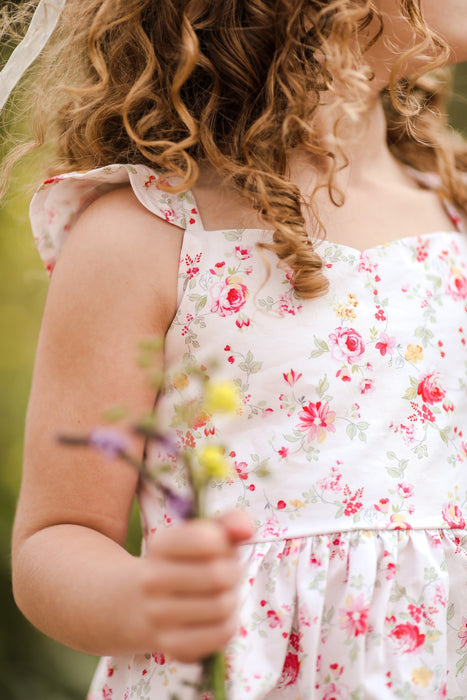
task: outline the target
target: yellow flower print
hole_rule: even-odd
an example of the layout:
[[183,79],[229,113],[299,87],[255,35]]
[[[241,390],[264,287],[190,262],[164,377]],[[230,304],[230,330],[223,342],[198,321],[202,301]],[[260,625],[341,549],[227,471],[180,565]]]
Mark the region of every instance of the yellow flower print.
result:
[[358,301],[354,294],[349,293],[345,302],[336,305],[333,310],[339,318],[345,318],[349,320],[354,320],[357,314],[356,314],[355,310],[358,305]]
[[290,505],[295,508],[301,508],[305,506],[304,502],[298,499],[294,499],[289,501]]
[[423,688],[427,688],[431,681],[433,677],[433,672],[423,666],[417,669],[413,669],[412,674],[412,682],[417,685]]
[[184,389],[189,385],[189,381],[188,377],[186,373],[177,373],[174,378],[174,385],[175,389],[179,390],[183,390]]
[[416,363],[423,359],[423,348],[419,345],[409,344],[406,351],[405,355],[405,359],[410,362]]

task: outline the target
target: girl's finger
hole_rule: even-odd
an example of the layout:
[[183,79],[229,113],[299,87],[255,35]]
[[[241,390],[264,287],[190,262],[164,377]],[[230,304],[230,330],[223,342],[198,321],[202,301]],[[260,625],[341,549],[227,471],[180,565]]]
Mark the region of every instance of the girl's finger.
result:
[[148,542],[148,556],[164,558],[170,560],[199,560],[232,555],[235,550],[234,546],[226,530],[221,523],[214,520],[193,520],[170,528],[151,537]]
[[165,653],[185,663],[195,662],[224,647],[235,633],[238,623],[236,615],[219,624],[212,624],[174,629],[162,630],[157,636],[157,646]]
[[145,569],[142,582],[143,593],[151,597],[158,597],[165,594],[184,595],[206,595],[228,590],[238,585],[242,576],[242,567],[235,557],[220,557],[195,563],[188,560],[171,562],[166,560],[144,561]]
[[198,627],[205,625],[221,624],[234,615],[238,605],[237,591],[232,589],[216,595],[172,597],[158,598],[149,608],[148,615],[157,630],[173,628]]

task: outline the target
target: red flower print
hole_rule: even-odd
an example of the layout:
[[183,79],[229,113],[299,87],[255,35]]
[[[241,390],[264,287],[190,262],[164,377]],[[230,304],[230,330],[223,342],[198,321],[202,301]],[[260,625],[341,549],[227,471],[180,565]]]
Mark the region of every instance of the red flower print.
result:
[[342,684],[337,684],[334,682],[332,682],[323,689],[324,693],[322,696],[322,700],[350,700],[350,694],[348,688]]
[[402,483],[398,483],[397,486],[397,494],[403,498],[408,498],[413,496],[414,494],[414,486],[410,484]]
[[235,256],[241,260],[243,260],[247,259],[251,257],[251,248],[247,247],[236,246],[235,249]]
[[462,511],[459,507],[451,502],[449,502],[443,509],[442,513],[444,521],[451,527],[455,528],[464,529],[465,527],[465,522]]
[[403,624],[396,625],[390,633],[389,636],[393,642],[398,652],[403,653],[410,653],[416,650],[421,646],[422,646],[425,640],[425,635],[420,633],[418,626],[410,623],[401,623]]
[[235,465],[235,469],[240,479],[245,480],[249,479],[248,478],[248,466],[246,462],[235,462],[234,465]]
[[273,610],[268,610],[267,615],[268,620],[270,628],[282,627],[281,619],[280,618],[277,613]]
[[211,308],[211,312],[216,313],[223,317],[237,313],[245,304],[249,294],[247,287],[242,283],[238,277],[228,276],[223,283],[215,285],[211,290],[213,302]]
[[286,656],[280,678],[275,689],[282,689],[295,683],[299,674],[300,666],[300,661],[298,655],[290,651]]
[[356,637],[366,632],[367,626],[367,621],[369,606],[365,604],[364,594],[360,594],[354,598],[353,594],[349,594],[346,599],[346,607],[340,610],[340,628],[346,631],[349,637]]
[[365,344],[360,334],[352,328],[337,327],[334,332],[329,335],[329,339],[331,348],[331,354],[334,359],[347,361],[350,365],[357,362],[363,354],[365,350]]
[[419,381],[417,390],[417,394],[421,396],[424,402],[432,405],[443,400],[446,394],[446,390],[441,387],[439,383],[439,373],[437,372],[423,374]]
[[285,294],[279,298],[279,312],[283,315],[287,314],[294,315],[302,310],[302,305],[296,305],[292,304],[289,298]]
[[450,275],[448,284],[446,288],[446,293],[452,297],[456,301],[462,300],[467,298],[467,278],[462,273],[460,269],[453,266],[450,271]]
[[462,624],[459,631],[458,636],[461,642],[460,649],[463,649],[467,647],[467,618],[463,616],[462,619]]
[[336,373],[336,378],[340,378],[342,380],[340,381],[349,382],[351,381],[351,377],[350,373],[347,368],[341,368],[343,369],[339,369]]
[[172,209],[169,209],[161,211],[166,221],[170,223],[174,222],[175,218],[175,213]]
[[360,393],[363,395],[370,392],[374,391],[375,387],[375,381],[372,379],[367,379],[369,378],[361,380],[360,385],[359,384]]
[[149,186],[156,181],[156,177],[155,175],[151,175],[146,181],[143,185],[147,188],[151,187]]
[[322,443],[326,438],[328,432],[336,432],[334,424],[336,413],[329,408],[329,403],[319,401],[315,403],[311,402],[301,410],[298,416],[301,421],[298,428],[301,432],[307,432],[307,438],[308,442],[315,440]]
[[155,663],[159,665],[164,665],[165,663],[165,658],[164,654],[160,653],[153,653],[152,655],[152,659],[153,657]]
[[278,453],[282,458],[286,458],[288,454],[288,448],[284,447],[281,447],[278,452]]
[[302,373],[296,374],[294,370],[292,368],[289,372],[285,373],[283,373],[283,377],[286,382],[291,386],[294,386],[297,381],[302,377]]
[[422,241],[422,239],[418,237],[417,242],[417,254],[416,258],[417,262],[422,262],[426,260],[428,256],[427,249],[429,245],[429,240]]
[[294,632],[291,632],[289,636],[289,647],[290,647],[298,653],[300,649],[300,638],[298,634]]
[[110,700],[112,697],[113,691],[106,683],[102,689],[102,696],[103,700]]
[[383,513],[387,513],[389,508],[389,499],[387,498],[381,498],[378,503],[379,504],[375,504],[375,509]]
[[53,257],[46,260],[45,263],[46,270],[49,276],[51,276],[56,264],[56,259]]
[[397,342],[395,337],[390,337],[385,333],[381,333],[379,342],[375,344],[376,349],[378,349],[382,357],[387,354],[392,355]]
[[279,500],[277,503],[277,509],[281,510],[286,508],[286,502],[282,500]]

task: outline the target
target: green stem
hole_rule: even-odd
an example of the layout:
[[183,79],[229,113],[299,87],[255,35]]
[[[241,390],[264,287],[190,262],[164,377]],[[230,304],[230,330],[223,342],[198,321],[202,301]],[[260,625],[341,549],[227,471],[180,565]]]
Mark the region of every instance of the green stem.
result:
[[202,689],[211,693],[213,700],[227,700],[227,696],[225,686],[225,673],[226,669],[225,656],[223,652],[217,652],[203,659],[202,666]]

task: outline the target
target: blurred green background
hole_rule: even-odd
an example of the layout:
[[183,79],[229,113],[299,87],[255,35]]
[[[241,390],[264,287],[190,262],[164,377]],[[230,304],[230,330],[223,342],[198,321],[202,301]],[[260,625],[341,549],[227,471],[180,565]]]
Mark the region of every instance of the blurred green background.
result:
[[[34,248],[29,226],[27,210],[31,192],[31,172],[25,169],[16,179],[6,205],[0,212],[0,696],[1,700],[83,700],[97,660],[74,652],[47,639],[26,622],[15,608],[10,589],[10,536],[21,472],[23,429],[34,354],[47,287],[47,278]],[[467,133],[467,63],[456,69],[455,91],[457,95],[450,107],[451,121],[455,127]],[[138,534],[137,516],[134,512],[129,548],[135,551]]]

